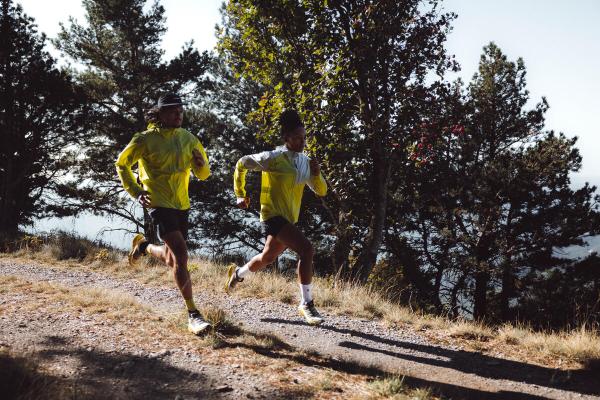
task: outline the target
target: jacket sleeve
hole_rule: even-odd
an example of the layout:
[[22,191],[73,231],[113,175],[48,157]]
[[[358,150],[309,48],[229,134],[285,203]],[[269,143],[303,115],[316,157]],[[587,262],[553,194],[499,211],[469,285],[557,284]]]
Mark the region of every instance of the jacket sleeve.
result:
[[210,175],[210,170],[209,161],[204,148],[199,140],[197,139],[193,148],[199,150],[204,160],[204,165],[201,167],[197,167],[193,161],[191,161],[191,167],[194,175],[200,180],[206,180]]
[[123,187],[131,197],[137,198],[144,189],[139,185],[131,169],[134,164],[141,158],[145,149],[142,133],[137,133],[123,151],[119,155],[117,160],[115,163],[116,169]]
[[320,172],[318,176],[311,176],[308,182],[308,184],[312,191],[318,196],[325,196],[327,192],[327,186],[326,182],[321,173]]
[[240,158],[236,164],[236,167],[234,173],[234,190],[236,197],[241,198],[246,197],[245,183],[246,183],[245,177],[248,170],[263,171],[269,170],[269,164],[274,154],[273,152],[269,152],[265,152],[244,156]]

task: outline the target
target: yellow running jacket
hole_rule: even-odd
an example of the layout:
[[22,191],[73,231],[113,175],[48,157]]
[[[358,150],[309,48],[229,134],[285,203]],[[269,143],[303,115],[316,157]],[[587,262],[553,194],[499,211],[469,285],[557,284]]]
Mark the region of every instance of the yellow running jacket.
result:
[[[150,123],[148,130],[135,134],[130,142],[120,154],[115,164],[124,189],[134,198],[137,198],[142,191],[150,192],[151,208],[162,207],[183,210],[190,209],[190,204],[188,192],[190,169],[199,180],[206,180],[210,174],[210,170],[206,153],[198,138],[188,131],[181,128],[159,128]],[[198,149],[204,158],[205,164],[202,168],[196,167],[192,160],[192,149]],[[131,169],[136,162],[138,162],[139,176],[142,186],[139,185]]]
[[322,175],[310,176],[309,160],[306,155],[288,150],[285,146],[280,146],[274,150],[245,156],[238,160],[234,174],[234,190],[237,197],[242,198],[246,197],[245,184],[245,177],[248,170],[262,170],[260,205],[261,203],[260,220],[264,221],[276,216],[285,217],[290,223],[296,223],[298,220],[303,191],[306,184],[319,196],[325,196],[328,187]]

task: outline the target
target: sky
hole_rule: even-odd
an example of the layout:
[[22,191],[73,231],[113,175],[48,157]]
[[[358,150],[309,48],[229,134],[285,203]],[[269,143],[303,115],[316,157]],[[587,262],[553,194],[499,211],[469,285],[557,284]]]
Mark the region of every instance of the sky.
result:
[[553,0],[445,0],[445,9],[457,13],[458,17],[453,24],[453,30],[447,42],[448,51],[455,55],[462,67],[461,76],[467,83],[476,71],[483,46],[493,40],[512,61],[523,57],[527,71],[527,85],[533,102],[537,103],[543,95],[547,98],[550,108],[546,116],[546,128],[565,133],[569,137],[575,136],[579,138],[578,146],[583,157],[583,167],[580,173],[573,176],[573,182],[579,186],[585,181],[600,187],[600,158],[596,155],[600,147],[600,125],[597,117],[600,111],[600,26],[600,0],[579,0],[575,1]]
[[[446,46],[450,54],[454,54],[463,69],[457,75],[468,83],[476,71],[483,46],[493,40],[512,61],[523,57],[527,71],[527,84],[531,97],[531,107],[545,95],[551,107],[547,114],[546,128],[565,133],[568,137],[579,136],[578,147],[583,157],[583,169],[572,176],[573,184],[580,187],[585,181],[600,187],[600,157],[596,155],[600,147],[599,124],[596,117],[600,112],[600,25],[600,0],[579,0],[575,1],[555,0],[445,0],[443,4],[444,10],[458,13]],[[167,59],[177,54],[185,42],[193,40],[199,50],[211,50],[215,44],[214,27],[220,20],[219,7],[222,0],[161,0],[166,10],[167,28],[163,43]],[[17,0],[23,7],[26,13],[34,18],[41,31],[53,38],[58,31],[60,22],[67,22],[70,15],[80,22],[85,22],[80,0]]]

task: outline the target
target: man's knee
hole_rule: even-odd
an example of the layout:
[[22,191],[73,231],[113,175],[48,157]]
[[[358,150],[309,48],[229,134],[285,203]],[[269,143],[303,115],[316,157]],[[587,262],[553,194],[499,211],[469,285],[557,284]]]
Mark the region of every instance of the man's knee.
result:
[[306,241],[301,247],[299,254],[300,258],[303,259],[311,259],[314,257],[315,249],[314,251],[314,246],[308,241]]
[[268,253],[263,253],[261,257],[262,262],[266,264],[270,264],[270,263],[274,262],[277,257],[277,254],[270,252]]
[[181,251],[175,251],[173,252],[173,256],[175,260],[175,263],[177,267],[182,266],[180,267],[185,267],[187,266],[188,258],[187,251],[183,250]]

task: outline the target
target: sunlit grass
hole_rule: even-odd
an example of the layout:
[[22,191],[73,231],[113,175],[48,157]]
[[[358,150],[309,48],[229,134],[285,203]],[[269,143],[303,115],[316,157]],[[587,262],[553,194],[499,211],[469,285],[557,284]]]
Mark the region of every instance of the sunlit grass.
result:
[[567,331],[547,333],[543,332],[537,332],[529,328],[522,326],[517,326],[505,325],[498,330],[498,340],[513,345],[523,347],[544,357],[555,357],[579,362],[584,365],[592,365],[597,366],[597,361],[600,360],[600,336],[597,331],[583,326],[577,329]]

